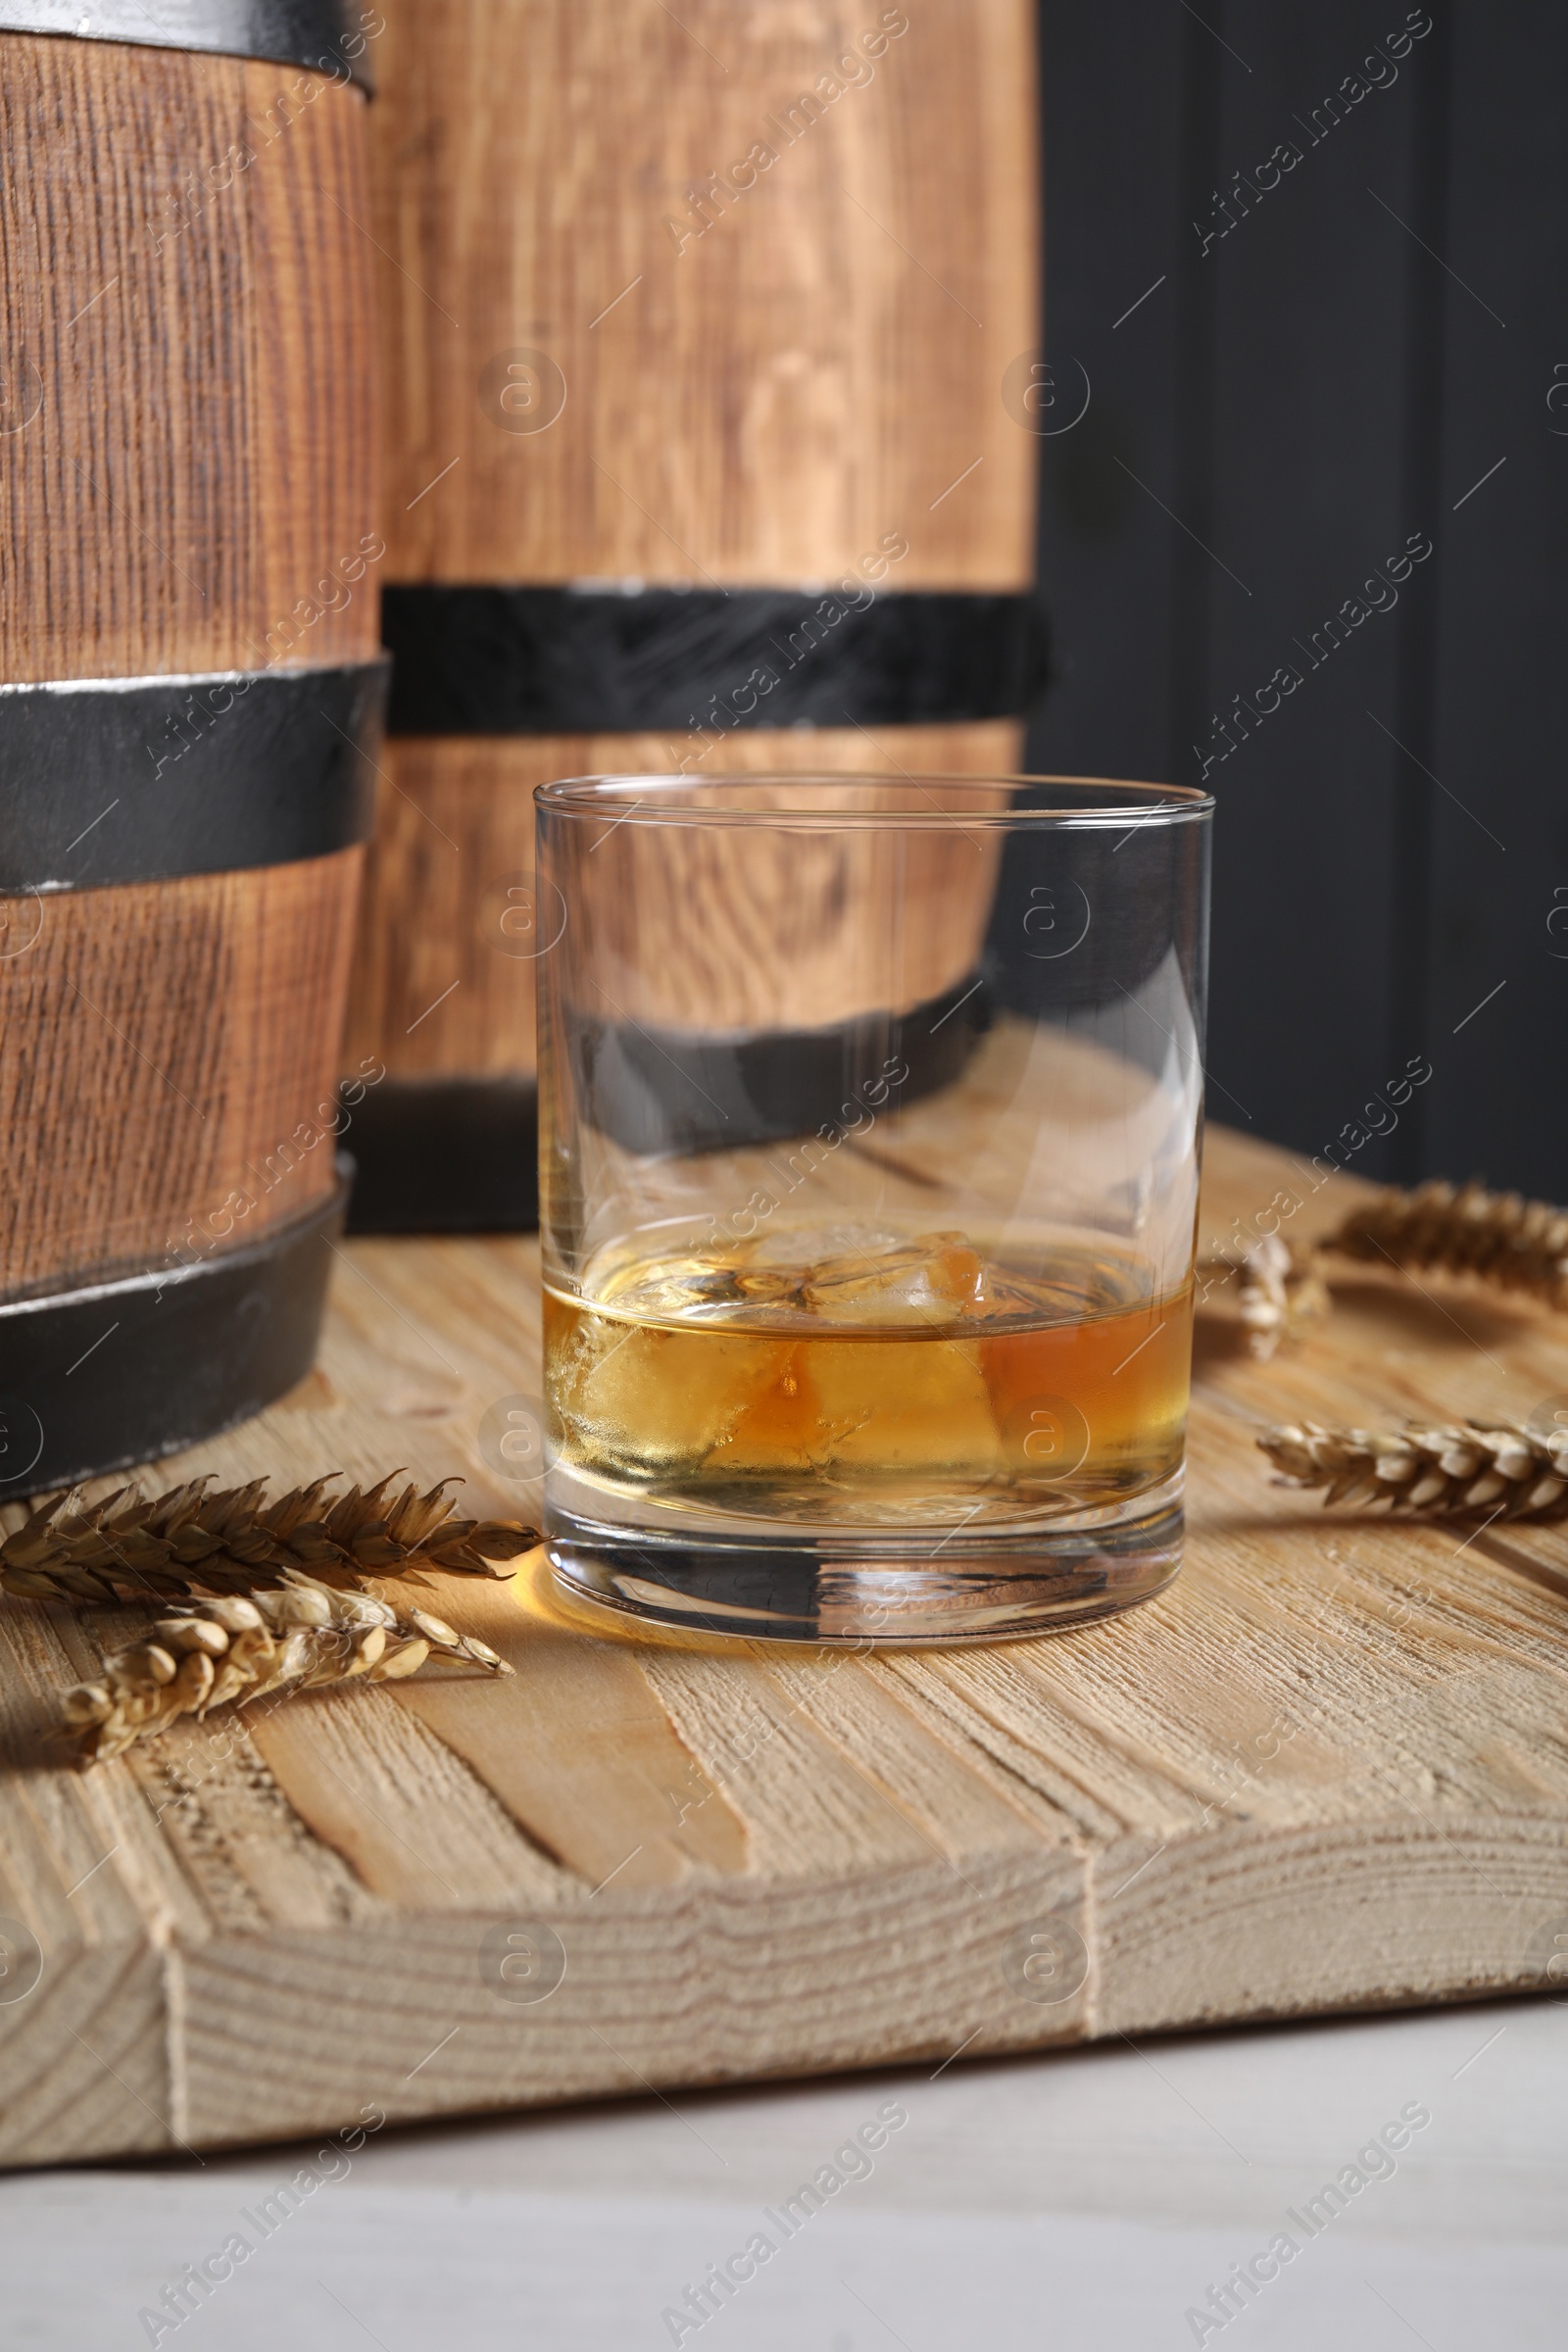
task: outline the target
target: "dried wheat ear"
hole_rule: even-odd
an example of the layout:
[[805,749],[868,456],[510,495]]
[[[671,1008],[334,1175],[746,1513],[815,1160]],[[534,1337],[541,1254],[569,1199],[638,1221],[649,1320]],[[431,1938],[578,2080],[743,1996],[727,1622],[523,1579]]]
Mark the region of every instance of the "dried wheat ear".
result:
[[1239,1314],[1248,1331],[1250,1351],[1259,1360],[1271,1358],[1283,1338],[1298,1336],[1304,1322],[1327,1312],[1331,1300],[1315,1252],[1299,1249],[1277,1235],[1263,1238],[1248,1250],[1206,1260],[1200,1270],[1209,1278],[1199,1295],[1201,1301],[1216,1275],[1238,1277],[1237,1299]]
[[1568,1306],[1568,1211],[1513,1194],[1492,1194],[1475,1181],[1459,1188],[1435,1179],[1409,1192],[1392,1188],[1350,1212],[1320,1247],[1361,1260],[1474,1275],[1503,1289],[1524,1293],[1555,1306]]
[[1238,1275],[1238,1303],[1252,1354],[1266,1361],[1285,1338],[1298,1337],[1306,1321],[1325,1312],[1331,1302],[1321,1267],[1327,1253],[1403,1268],[1464,1274],[1558,1307],[1568,1306],[1568,1212],[1514,1195],[1492,1194],[1476,1182],[1458,1188],[1437,1179],[1410,1191],[1393,1187],[1348,1213],[1337,1229],[1308,1246],[1276,1235],[1204,1261],[1203,1272]]
[[197,1592],[253,1594],[302,1574],[337,1589],[355,1590],[370,1578],[421,1578],[428,1571],[499,1577],[511,1573],[508,1564],[537,1542],[536,1532],[517,1523],[458,1519],[446,1494],[451,1479],[422,1494],[412,1484],[389,1495],[396,1471],[367,1491],[356,1486],[330,1499],[331,1477],[267,1500],[267,1481],[214,1493],[210,1475],[151,1497],[132,1484],[88,1506],[73,1492],[43,1501],[21,1528],[0,1542],[0,1588],[17,1595],[95,1604],[120,1599],[183,1597]]
[[1541,1437],[1513,1425],[1412,1426],[1401,1431],[1373,1431],[1307,1424],[1275,1426],[1258,1439],[1258,1445],[1278,1470],[1301,1488],[1324,1488],[1323,1503],[1360,1505],[1385,1501],[1396,1509],[1435,1515],[1559,1519],[1568,1516],[1568,1429]]
[[514,1672],[496,1651],[422,1609],[399,1610],[366,1593],[340,1592],[294,1572],[281,1590],[220,1596],[184,1604],[155,1624],[143,1639],[107,1659],[100,1677],[68,1692],[62,1702],[63,1722],[80,1735],[83,1763],[107,1759],[163,1731],[183,1714],[203,1718],[219,1707],[248,1705],[274,1691],[292,1691],[361,1680],[376,1682],[405,1679],[432,1657],[479,1666],[495,1676]]

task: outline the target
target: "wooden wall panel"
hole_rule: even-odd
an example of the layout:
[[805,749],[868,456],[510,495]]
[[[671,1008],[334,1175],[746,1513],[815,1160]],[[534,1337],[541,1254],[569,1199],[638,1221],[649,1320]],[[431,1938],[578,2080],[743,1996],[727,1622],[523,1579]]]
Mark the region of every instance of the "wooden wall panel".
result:
[[1453,115],[1448,150],[1449,220],[1443,253],[1463,283],[1429,269],[1441,304],[1442,439],[1435,479],[1445,547],[1432,655],[1433,723],[1413,780],[1430,832],[1430,917],[1419,950],[1442,1083],[1432,1088],[1425,1152],[1432,1164],[1468,1175],[1473,1169],[1554,1200],[1568,1198],[1568,1105],[1552,1065],[1568,1025],[1568,795],[1563,782],[1563,618],[1568,521],[1568,206],[1563,197],[1561,128],[1568,116],[1568,28],[1556,12],[1509,5],[1494,13],[1467,9],[1454,20]]
[[[1409,238],[1367,189],[1409,219],[1419,107],[1437,62],[1425,42],[1381,67],[1390,80],[1337,117],[1328,102],[1384,27],[1357,0],[1278,21],[1250,48],[1240,9],[1226,27],[1250,72],[1193,27],[1216,64],[1215,166],[1187,182],[1187,279],[1210,277],[1208,500],[1200,520],[1181,485],[1171,502],[1204,543],[1171,532],[1178,605],[1203,613],[1203,661],[1180,665],[1173,718],[1178,778],[1192,782],[1211,751],[1207,781],[1220,797],[1214,843],[1214,965],[1209,1066],[1246,1108],[1221,1099],[1224,1115],[1311,1149],[1338,1135],[1420,1041],[1403,1042],[1396,1063],[1396,804],[1401,661],[1409,620],[1431,599],[1431,559],[1393,582],[1378,576],[1412,532],[1441,536],[1437,516],[1412,495],[1403,461],[1409,325]],[[1250,182],[1288,133],[1301,160],[1254,199],[1216,206],[1239,169]],[[1291,1030],[1291,1052],[1258,1068],[1256,993],[1245,976],[1266,973],[1273,1019]],[[1384,606],[1354,625],[1327,626],[1351,598]],[[1392,1173],[1377,1147],[1357,1172]],[[1192,220],[1216,230],[1204,253]]]
[[[1356,1172],[1384,1177],[1472,1173],[1561,1197],[1568,1108],[1539,1071],[1568,982],[1568,845],[1559,781],[1561,549],[1568,531],[1568,346],[1559,333],[1568,218],[1554,148],[1568,77],[1568,22],[1537,0],[1408,10],[1339,0],[1309,12],[1271,12],[1226,0],[1183,16],[1179,39],[1123,0],[1087,11],[1045,0],[1041,20],[1052,365],[1063,391],[1087,368],[1095,396],[1081,423],[1045,450],[1040,566],[1051,607],[1059,674],[1031,734],[1031,767],[1121,767],[1217,791],[1209,1078],[1222,1115],[1311,1152],[1355,1135],[1361,1106],[1411,1054],[1430,1056],[1435,1074],[1389,1140],[1354,1152]],[[1434,552],[1325,659],[1312,639],[1415,532]],[[1302,681],[1261,724],[1243,710],[1284,663]],[[1296,156],[1275,183],[1266,166],[1284,142]]]

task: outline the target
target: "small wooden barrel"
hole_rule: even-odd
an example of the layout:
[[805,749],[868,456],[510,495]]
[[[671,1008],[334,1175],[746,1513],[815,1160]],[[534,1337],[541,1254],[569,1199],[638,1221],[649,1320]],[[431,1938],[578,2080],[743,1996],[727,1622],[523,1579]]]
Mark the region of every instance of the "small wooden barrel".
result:
[[372,136],[389,432],[385,638],[395,657],[391,731],[357,954],[348,1051],[389,1070],[362,1118],[355,1222],[370,1227],[508,1226],[532,1221],[533,964],[549,934],[531,906],[534,785],[583,772],[840,769],[1012,773],[1041,662],[1032,599],[1035,437],[1003,389],[1038,341],[1033,16],[1029,0],[942,0],[920,10],[695,1],[672,14],[656,0],[461,0],[439,10],[387,0]]
[[0,16],[0,1101],[8,1172],[0,1198],[0,1497],[171,1451],[261,1406],[309,1369],[345,1187],[336,1152],[342,1016],[384,691],[374,594],[385,544],[376,527],[374,397],[361,73],[368,34],[326,0],[191,0],[161,24],[128,0],[83,14],[53,0],[2,0]]

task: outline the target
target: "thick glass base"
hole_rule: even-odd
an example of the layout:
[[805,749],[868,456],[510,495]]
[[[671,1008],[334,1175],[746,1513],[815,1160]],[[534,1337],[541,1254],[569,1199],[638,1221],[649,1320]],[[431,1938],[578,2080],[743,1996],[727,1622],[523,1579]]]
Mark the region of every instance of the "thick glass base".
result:
[[547,1496],[546,1543],[553,1583],[567,1606],[626,1635],[642,1625],[702,1636],[855,1647],[915,1647],[1021,1639],[1078,1625],[1150,1599],[1171,1581],[1180,1566],[1183,1526],[1181,1471],[1153,1491],[1070,1520],[994,1528],[966,1540],[963,1530],[815,1529],[775,1522],[715,1526],[712,1519],[650,1510],[633,1523],[612,1523],[582,1507],[587,1495]]

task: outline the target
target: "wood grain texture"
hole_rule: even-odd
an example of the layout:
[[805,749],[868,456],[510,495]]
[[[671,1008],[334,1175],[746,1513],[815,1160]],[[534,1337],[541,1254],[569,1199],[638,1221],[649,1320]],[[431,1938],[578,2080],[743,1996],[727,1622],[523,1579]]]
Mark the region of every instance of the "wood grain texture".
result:
[[19,681],[328,663],[372,656],[378,641],[373,583],[342,576],[375,537],[377,439],[363,96],[316,73],[219,56],[8,32],[0,35],[0,315],[5,320],[0,360],[0,679]]
[[[655,0],[463,0],[439,11],[397,0],[378,47],[372,133],[390,444],[388,578],[458,581],[614,577],[781,585],[836,576],[895,530],[910,541],[899,587],[1021,588],[1031,575],[1035,440],[1003,408],[1003,372],[1038,341],[1033,12],[1024,0],[934,0],[916,11],[696,0],[673,15]],[[515,356],[524,406],[505,420],[497,386]],[[780,118],[805,92],[818,117],[793,135]],[[769,163],[737,173],[755,149]]]
[[[794,797],[786,783],[758,786],[744,822],[719,828],[653,825],[625,799],[626,822],[610,813],[562,825],[541,877],[541,926],[567,917],[557,955],[571,973],[566,995],[589,1018],[628,1018],[687,1035],[816,1031],[891,1010],[904,1015],[976,977],[1005,839],[890,776],[870,792],[822,780],[811,785],[812,803],[837,813],[906,811],[912,799],[922,822],[881,829],[855,824],[794,830],[771,820]],[[999,783],[978,787],[973,811],[1004,810],[1012,796]]]
[[[10,33],[0,35],[0,679],[20,681],[331,664],[375,654],[376,431],[363,97],[318,74],[214,55]],[[333,1184],[329,1135],[361,851],[286,866],[0,901],[0,1102],[11,1178],[0,1197],[0,1296],[233,1246],[302,1212]]]
[[[579,738],[406,739],[389,742],[383,759],[375,839],[368,857],[352,988],[345,1065],[376,1055],[395,1077],[531,1074],[535,1067],[535,962],[498,928],[510,884],[529,885],[534,869],[533,788],[555,778],[598,773],[672,771],[702,739],[609,735]],[[688,772],[837,771],[1010,774],[1022,760],[1022,727],[1010,720],[959,726],[738,731]]]
[[[1459,1285],[1354,1268],[1337,1282],[1335,1314],[1297,1350],[1254,1364],[1222,1291],[1199,1316],[1188,1564],[1170,1592],[1123,1619],[996,1650],[873,1657],[587,1642],[522,1580],[473,1591],[445,1579],[437,1606],[505,1647],[519,1671],[510,1690],[456,1681],[313,1697],[178,1733],[82,1780],[39,1748],[50,1685],[84,1671],[106,1627],[37,1603],[2,1603],[5,1803],[0,1804],[0,1905],[48,1954],[35,1991],[0,2008],[0,2108],[8,2162],[261,2139],[356,2122],[368,2101],[396,2119],[1047,2043],[1251,2018],[1457,1999],[1533,1984],[1568,1915],[1568,1582],[1559,1530],[1454,1531],[1332,1514],[1270,1481],[1251,1435],[1276,1417],[1384,1419],[1391,1412],[1521,1414],[1568,1386],[1562,1319]],[[527,1512],[531,1490],[496,1476],[477,1434],[492,1403],[538,1389],[536,1253],[529,1241],[362,1242],[344,1253],[319,1368],[278,1407],[164,1473],[465,1472],[474,1507]],[[1211,1131],[1201,1230],[1205,1248],[1298,1199],[1289,1231],[1327,1228],[1358,1189],[1224,1131]],[[481,1968],[488,1930],[559,1936],[565,1978],[534,2006],[503,1999]],[[1082,1936],[1088,1973],[1054,2004],[1034,2000],[1020,1961],[1042,1921]]]
[[[908,545],[889,587],[1019,589],[1029,582],[1036,439],[1004,407],[1003,371],[1037,340],[1032,11],[1018,0],[943,0],[916,15],[866,8],[862,22],[817,0],[783,9],[702,0],[674,16],[656,1],[510,0],[432,11],[399,0],[376,50],[379,92],[371,126],[389,437],[388,579],[559,583],[587,577],[789,586],[838,576],[897,531]],[[560,774],[675,766],[700,741],[612,737],[392,744],[362,917],[347,1059],[375,1054],[398,1078],[532,1073],[535,967],[497,928],[509,887],[533,873],[532,785]],[[1013,769],[1022,731],[998,723],[961,728],[737,732],[707,765]],[[680,1018],[680,1007],[638,1004],[638,1017]],[[824,1017],[779,1003],[777,1020]]]
[[247,1240],[301,1213],[330,1190],[340,1038],[363,849],[284,865],[0,901],[0,939],[19,943],[0,966],[0,1124],[6,1136],[7,1182],[0,1190],[0,1297],[115,1267],[181,1262]]

